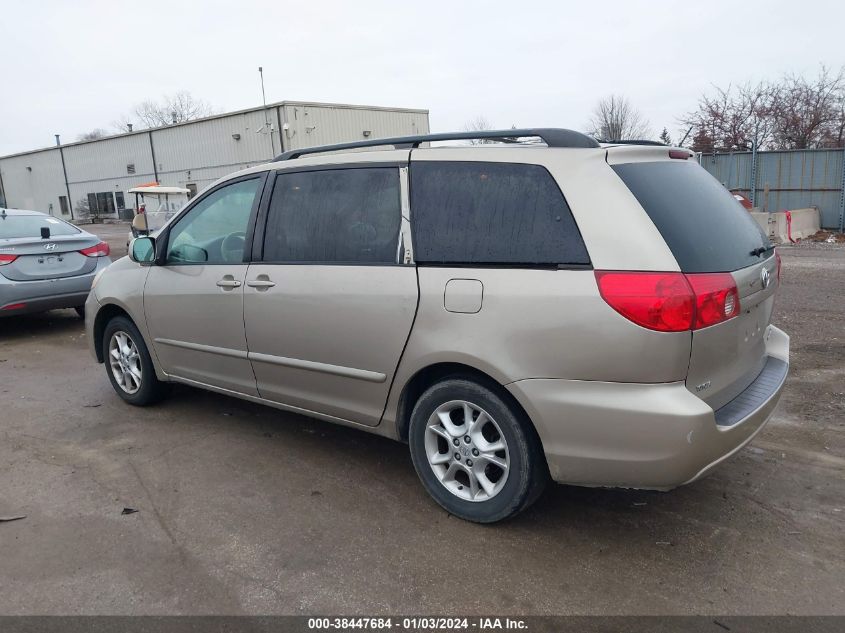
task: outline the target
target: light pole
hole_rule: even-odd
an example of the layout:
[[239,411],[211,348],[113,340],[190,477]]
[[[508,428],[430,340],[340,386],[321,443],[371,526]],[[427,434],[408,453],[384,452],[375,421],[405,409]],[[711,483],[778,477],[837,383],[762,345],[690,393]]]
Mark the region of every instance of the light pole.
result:
[[259,65],[258,69],[260,76],[265,123],[265,127],[267,130],[271,144],[271,158],[275,157],[275,149],[272,134],[272,128],[271,128],[267,113],[266,98],[263,73],[263,67]]

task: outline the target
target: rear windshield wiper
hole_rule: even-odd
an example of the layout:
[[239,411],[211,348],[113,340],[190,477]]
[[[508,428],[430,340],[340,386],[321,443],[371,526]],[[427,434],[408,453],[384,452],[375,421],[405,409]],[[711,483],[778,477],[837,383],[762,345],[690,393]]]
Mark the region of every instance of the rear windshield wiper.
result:
[[752,250],[750,253],[751,256],[760,256],[771,250],[772,250],[776,247],[773,244],[768,246],[762,246]]

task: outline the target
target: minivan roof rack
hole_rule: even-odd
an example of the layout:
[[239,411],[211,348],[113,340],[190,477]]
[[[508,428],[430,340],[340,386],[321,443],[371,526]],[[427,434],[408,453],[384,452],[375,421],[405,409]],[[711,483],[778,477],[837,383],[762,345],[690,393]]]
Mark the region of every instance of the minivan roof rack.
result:
[[516,129],[443,133],[367,140],[291,150],[274,157],[273,162],[295,159],[307,154],[312,154],[381,146],[392,146],[396,149],[413,149],[426,142],[465,140],[497,139],[501,141],[515,143],[518,137],[537,137],[544,141],[548,147],[563,148],[596,148],[601,147],[596,140],[580,132],[559,128],[527,128]]

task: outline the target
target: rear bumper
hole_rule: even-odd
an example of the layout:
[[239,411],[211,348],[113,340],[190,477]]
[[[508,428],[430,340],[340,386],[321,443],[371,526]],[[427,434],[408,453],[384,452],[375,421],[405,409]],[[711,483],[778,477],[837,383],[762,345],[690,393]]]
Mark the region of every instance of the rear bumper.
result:
[[[56,279],[19,282],[0,277],[0,316],[9,316],[41,312],[54,309],[80,307],[84,305],[96,273],[110,264],[110,259],[102,256],[97,263],[97,267],[90,274]],[[23,307],[11,309],[7,307],[23,303]]]
[[[730,425],[717,424],[717,412],[686,388],[684,383],[643,384],[543,379],[517,381],[506,386],[531,416],[542,441],[552,477],[558,482],[584,485],[660,489],[669,489],[698,479],[740,450],[762,429],[777,405],[786,379],[784,370],[775,380],[756,381],[736,399],[744,398],[745,408],[734,407]],[[789,337],[776,327],[770,325],[766,337],[767,354],[789,368]]]

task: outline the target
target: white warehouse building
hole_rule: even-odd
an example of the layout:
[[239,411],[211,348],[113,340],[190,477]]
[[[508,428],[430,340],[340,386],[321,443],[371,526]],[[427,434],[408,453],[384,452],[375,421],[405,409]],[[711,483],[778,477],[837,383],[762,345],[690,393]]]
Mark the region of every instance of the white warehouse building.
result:
[[268,161],[283,151],[318,145],[405,135],[427,134],[429,130],[428,110],[284,101],[258,107],[161,127],[124,133],[91,141],[82,141],[0,157],[0,206],[41,211],[66,219],[79,219],[88,215],[104,218],[132,217],[135,204],[134,196],[125,193],[131,188],[152,182],[189,189],[191,197],[219,178],[235,171]]

